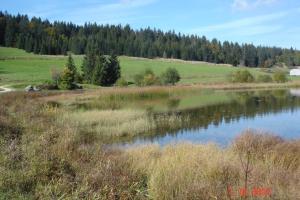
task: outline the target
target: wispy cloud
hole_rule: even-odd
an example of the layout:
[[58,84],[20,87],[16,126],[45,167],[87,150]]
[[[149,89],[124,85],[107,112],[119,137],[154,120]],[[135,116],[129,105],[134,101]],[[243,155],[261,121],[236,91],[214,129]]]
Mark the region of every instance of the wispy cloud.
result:
[[271,5],[277,2],[279,0],[234,0],[232,4],[232,8],[236,10],[245,10],[255,8],[262,6]]
[[251,36],[262,35],[271,34],[275,32],[280,31],[283,27],[280,25],[253,25],[255,26],[251,26],[246,29],[239,29],[234,31],[234,35],[245,36]]
[[104,10],[108,10],[112,11],[121,10],[137,8],[141,7],[146,6],[155,2],[157,0],[120,0],[119,2],[110,4],[102,5],[99,6],[99,9]]
[[[118,0],[112,3],[105,3],[93,0],[86,0],[86,4],[78,5],[75,1],[71,3],[65,3],[64,5],[60,5],[56,4],[55,7],[51,4],[42,7],[38,7],[34,9],[30,13],[31,16],[40,16],[48,18],[52,18],[54,16],[64,16],[65,19],[75,20],[78,23],[82,23],[87,22],[91,20],[100,23],[113,23],[130,22],[136,19],[140,8],[145,7],[156,2],[158,0]],[[141,18],[150,16],[142,16]],[[49,8],[51,9],[45,9],[45,7]]]
[[[191,32],[201,33],[202,34],[211,32],[224,31],[230,31],[235,32],[237,31],[241,33],[241,29],[246,30],[246,32],[242,31],[245,33],[249,35],[268,33],[273,30],[273,31],[278,29],[281,28],[277,25],[273,27],[270,23],[275,21],[276,20],[283,18],[288,15],[288,12],[278,12],[280,13],[250,17],[232,21],[214,25],[202,27],[191,30]],[[265,23],[269,23],[266,26]]]
[[[156,2],[158,0],[119,0],[118,2],[109,4],[96,4],[89,6],[84,7],[83,10],[81,7],[80,13],[82,14],[78,19],[77,21],[81,21],[82,23],[89,20],[84,17],[82,17],[82,15],[89,16],[93,16],[93,20],[99,23],[123,23],[121,22],[127,23],[132,22],[135,20],[150,17],[148,16],[143,15],[140,11],[142,7],[144,7],[148,6]],[[69,17],[73,19],[77,17],[77,13],[78,12],[74,11],[68,14]]]

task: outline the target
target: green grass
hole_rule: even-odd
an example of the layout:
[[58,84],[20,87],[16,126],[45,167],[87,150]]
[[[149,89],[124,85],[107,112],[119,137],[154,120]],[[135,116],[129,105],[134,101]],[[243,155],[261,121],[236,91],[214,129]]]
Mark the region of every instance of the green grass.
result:
[[8,58],[15,57],[34,57],[36,56],[32,53],[28,53],[24,51],[19,49],[13,48],[0,47],[0,56],[3,57],[10,57]]
[[[56,68],[62,70],[67,60],[67,56],[53,56],[35,55],[31,53],[28,53],[22,50],[11,48],[0,47],[0,85],[10,85],[16,87],[16,88],[31,84],[39,84],[51,79],[51,69]],[[75,56],[74,59],[77,66],[80,66],[82,61],[82,56]]]
[[[51,74],[50,72],[52,68],[56,68],[62,70],[67,60],[67,56],[55,56],[37,55],[30,53],[28,53],[23,50],[12,48],[0,47],[0,85],[10,85],[18,88],[30,84],[38,84],[51,79]],[[129,81],[133,81],[134,75],[150,67],[158,76],[169,67],[173,67],[177,69],[182,77],[181,84],[202,83],[223,83],[227,82],[227,76],[234,71],[238,70],[240,68],[233,67],[226,65],[216,65],[207,63],[193,62],[186,62],[178,60],[150,59],[144,59],[121,56],[119,58],[121,66],[122,74]],[[82,62],[83,56],[74,56],[75,63],[78,68],[80,68]],[[248,69],[256,76],[264,73],[257,69]]]
[[[177,69],[182,78],[183,79],[179,82],[183,84],[200,83],[221,83],[228,82],[227,78],[229,74],[239,69],[239,68],[234,67],[226,65],[217,65],[208,63],[194,62],[186,62],[178,60],[172,61],[173,60],[155,59],[143,59],[128,57],[120,57],[121,64],[122,70],[122,74],[124,74],[125,78],[132,81],[135,74],[141,72],[147,68],[151,68],[155,73],[159,75],[163,73],[167,68],[172,67]],[[265,74],[257,69],[248,69],[256,76],[260,74]]]

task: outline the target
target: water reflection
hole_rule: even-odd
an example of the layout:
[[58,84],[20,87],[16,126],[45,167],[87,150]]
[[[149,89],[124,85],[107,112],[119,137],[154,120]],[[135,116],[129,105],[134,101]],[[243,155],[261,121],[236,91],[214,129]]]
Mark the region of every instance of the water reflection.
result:
[[290,93],[293,97],[294,96],[300,97],[300,89],[290,89]]
[[[128,143],[123,143],[126,145],[132,145],[148,143],[157,143],[164,145],[169,143],[178,142],[185,140],[198,143],[205,142],[216,142],[222,145],[226,145],[239,133],[244,129],[251,128],[269,131],[276,133],[285,138],[300,138],[300,125],[299,121],[300,113],[300,98],[299,94],[300,90],[275,90],[273,91],[254,91],[232,92],[225,92],[231,101],[227,102],[187,109],[177,110],[181,100],[179,99],[169,101],[169,111],[160,113],[156,112],[154,114],[158,120],[156,122],[159,128],[153,133],[139,137]],[[174,126],[159,120],[161,115],[168,116],[176,115],[178,118],[182,119],[180,123]],[[200,96],[199,101],[202,101]]]

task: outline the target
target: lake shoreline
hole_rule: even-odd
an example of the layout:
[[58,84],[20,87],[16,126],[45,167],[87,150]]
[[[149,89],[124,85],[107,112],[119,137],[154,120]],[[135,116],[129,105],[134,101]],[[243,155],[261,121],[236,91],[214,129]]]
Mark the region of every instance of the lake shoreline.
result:
[[96,89],[86,89],[69,91],[53,90],[53,94],[45,98],[51,100],[70,99],[82,96],[87,96],[92,97],[96,95],[98,96],[99,92],[103,95],[117,94],[120,93],[122,94],[127,93],[153,92],[154,93],[179,91],[182,90],[194,89],[199,90],[203,89],[224,90],[237,90],[260,89],[285,89],[300,88],[300,81],[292,81],[294,82],[280,83],[233,83],[211,84],[180,84],[173,86],[159,86],[139,87],[133,86],[135,87],[100,87]]

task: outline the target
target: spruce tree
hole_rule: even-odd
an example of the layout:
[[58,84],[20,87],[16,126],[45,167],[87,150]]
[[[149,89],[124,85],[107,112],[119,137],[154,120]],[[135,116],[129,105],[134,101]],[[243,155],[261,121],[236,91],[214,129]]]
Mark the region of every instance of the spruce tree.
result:
[[69,54],[68,57],[67,64],[66,62],[66,67],[75,74],[77,73],[77,71],[76,67],[74,63],[74,61],[71,54]]
[[107,81],[106,85],[110,86],[111,85],[115,84],[116,82],[121,76],[120,66],[117,56],[113,54],[113,55],[109,57],[109,64],[108,62],[109,68],[106,70],[108,71],[107,76]]
[[103,86],[103,77],[106,75],[102,72],[106,70],[104,68],[106,64],[106,58],[103,56],[97,56],[95,62],[94,70],[92,74],[92,83],[96,85],[100,85]]

